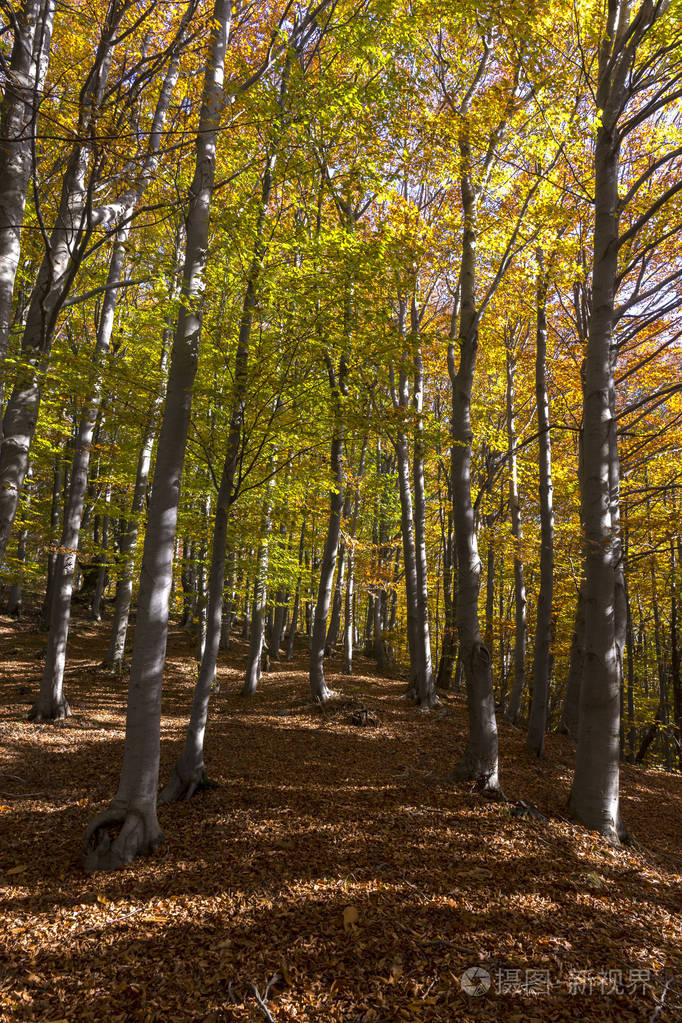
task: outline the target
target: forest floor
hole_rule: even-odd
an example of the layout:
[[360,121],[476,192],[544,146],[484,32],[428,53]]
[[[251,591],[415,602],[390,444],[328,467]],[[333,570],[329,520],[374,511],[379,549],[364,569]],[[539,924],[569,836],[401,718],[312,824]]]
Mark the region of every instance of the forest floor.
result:
[[[530,800],[548,820],[514,815],[514,803],[488,803],[468,786],[444,783],[467,734],[464,700],[450,695],[435,711],[423,715],[400,698],[404,682],[376,677],[371,662],[359,656],[356,676],[349,680],[332,660],[327,678],[342,695],[324,714],[308,703],[304,651],[290,664],[275,664],[254,698],[237,696],[246,649],[239,642],[219,666],[220,693],[213,699],[205,755],[214,789],[159,811],[166,842],[157,854],[112,874],[84,875],[80,863],[80,841],[87,822],[115,793],[122,755],[126,682],[100,670],[107,626],[75,621],[64,687],[74,715],[59,725],[33,727],[25,718],[40,677],[45,636],[0,618],[0,1019],[10,1021],[239,1021],[382,1023],[386,1021],[600,1021],[668,1023],[682,1019],[682,776],[626,766],[622,770],[622,815],[641,846],[616,849],[564,817],[573,756],[570,741],[551,735],[541,763],[525,754],[523,731],[501,724],[502,781],[509,800]],[[197,667],[184,632],[171,633],[163,706],[161,776],[165,782],[181,747]],[[463,991],[461,976],[469,967],[486,971],[491,985],[481,996]],[[376,726],[353,726],[350,713],[363,706],[376,716]]]

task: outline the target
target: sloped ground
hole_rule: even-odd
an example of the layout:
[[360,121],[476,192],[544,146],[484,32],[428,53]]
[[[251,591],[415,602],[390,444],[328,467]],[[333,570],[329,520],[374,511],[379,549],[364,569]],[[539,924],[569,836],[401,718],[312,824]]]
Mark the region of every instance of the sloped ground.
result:
[[[328,673],[345,698],[324,714],[306,704],[305,654],[292,665],[275,665],[255,699],[237,697],[245,653],[240,644],[219,672],[222,691],[214,699],[207,741],[207,764],[218,787],[159,812],[167,840],[159,854],[114,874],[83,875],[78,850],[86,823],[115,792],[122,754],[126,683],[98,670],[107,629],[77,621],[65,689],[75,714],[64,724],[36,727],[23,721],[43,665],[36,655],[45,639],[5,620],[0,630],[0,907],[0,1020],[83,1021],[369,1021],[675,1021],[682,1018],[682,928],[680,918],[682,778],[657,771],[623,767],[623,816],[643,848],[616,850],[563,818],[573,757],[568,741],[552,736],[543,762],[532,762],[524,751],[522,732],[501,725],[502,782],[511,800],[531,800],[549,821],[513,816],[511,804],[487,803],[466,787],[440,782],[462,748],[466,725],[465,704],[457,697],[427,716],[401,701],[402,682],[376,678],[362,657],[354,680]],[[184,634],[171,635],[163,721],[162,780],[180,751],[196,668]],[[462,990],[462,973],[477,966],[490,975],[490,989],[478,997]],[[351,725],[350,713],[364,706],[377,716],[376,728]]]

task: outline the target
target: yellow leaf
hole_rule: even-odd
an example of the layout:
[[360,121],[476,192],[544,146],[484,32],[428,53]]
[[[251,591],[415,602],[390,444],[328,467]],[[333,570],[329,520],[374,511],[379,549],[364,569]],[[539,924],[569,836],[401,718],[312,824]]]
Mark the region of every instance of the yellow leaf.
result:
[[26,864],[22,865],[18,865],[10,869],[6,872],[8,876],[18,875],[28,869]]

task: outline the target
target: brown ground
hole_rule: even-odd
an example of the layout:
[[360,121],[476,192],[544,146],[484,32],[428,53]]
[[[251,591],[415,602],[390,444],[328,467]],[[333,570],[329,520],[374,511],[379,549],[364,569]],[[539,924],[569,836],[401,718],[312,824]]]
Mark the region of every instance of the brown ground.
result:
[[[437,780],[452,766],[465,737],[465,708],[459,698],[424,716],[400,700],[402,682],[377,678],[362,657],[354,680],[329,672],[347,702],[323,715],[305,705],[305,656],[263,678],[262,691],[249,702],[235,695],[245,652],[241,645],[220,669],[221,693],[214,699],[207,741],[207,765],[218,786],[190,801],[160,810],[166,841],[159,854],[113,874],[83,875],[78,846],[87,821],[115,793],[124,736],[125,683],[98,670],[107,628],[76,621],[65,688],[75,714],[65,724],[35,727],[24,720],[43,664],[36,656],[45,639],[4,619],[0,624],[0,888],[0,1019],[55,1021],[335,1021],[540,1021],[571,1020],[668,1023],[682,1019],[682,972],[680,908],[682,778],[658,771],[623,767],[623,817],[646,849],[615,849],[563,818],[571,768],[571,744],[550,736],[546,758],[539,764],[525,755],[521,731],[501,725],[502,782],[511,800],[529,799],[550,819],[547,823],[511,816],[511,804],[490,804],[468,789]],[[196,669],[183,633],[171,637],[163,718],[162,780],[179,752]],[[459,978],[472,965],[489,971],[492,987],[483,997],[468,996]],[[377,713],[378,727],[356,728],[347,721],[354,702]],[[255,995],[277,974],[262,1008]]]

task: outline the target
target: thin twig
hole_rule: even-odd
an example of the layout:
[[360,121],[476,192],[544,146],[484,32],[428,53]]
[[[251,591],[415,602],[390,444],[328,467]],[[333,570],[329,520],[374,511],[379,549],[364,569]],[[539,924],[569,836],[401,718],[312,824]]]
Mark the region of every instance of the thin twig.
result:
[[[148,908],[146,905],[133,910],[129,913],[117,918],[113,918],[104,921],[104,925],[120,922],[129,918],[138,913],[139,913]],[[101,924],[83,930],[75,932],[74,936],[78,936],[98,930]]]
[[675,977],[671,974],[667,979],[662,992],[660,1000],[649,1019],[649,1023],[655,1023],[663,1008],[664,1004],[669,988]]
[[264,1014],[267,1023],[275,1023],[274,1019],[271,1014],[266,1004],[270,989],[274,984],[281,979],[279,974],[275,973],[271,979],[267,983],[263,996],[260,993],[255,984],[251,983],[249,985],[253,993],[259,1007]]

